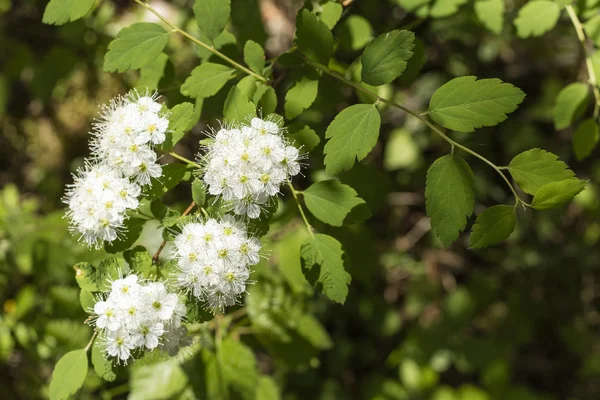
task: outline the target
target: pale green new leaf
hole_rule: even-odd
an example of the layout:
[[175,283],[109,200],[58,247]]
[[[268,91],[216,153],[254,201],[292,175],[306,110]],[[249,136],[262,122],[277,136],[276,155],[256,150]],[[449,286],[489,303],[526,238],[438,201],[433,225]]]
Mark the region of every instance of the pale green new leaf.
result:
[[362,68],[361,73],[362,81],[368,84],[376,86],[391,82],[399,76],[406,68],[407,62],[413,54],[414,42],[415,38],[413,33],[405,30],[396,30],[382,34],[369,43],[365,49],[361,57],[361,62]]
[[600,46],[600,15],[596,15],[585,22],[584,27],[586,35],[593,41],[597,48]]
[[421,7],[431,2],[433,0],[395,0],[398,5],[399,5],[407,11],[411,12],[416,10]]
[[351,277],[344,268],[344,254],[341,243],[332,237],[324,234],[318,234],[304,242],[301,248],[301,259],[303,272],[309,282],[318,287],[320,291],[333,301],[343,304],[345,302],[348,292],[348,286],[351,281]]
[[82,289],[80,291],[79,297],[81,306],[84,311],[89,314],[93,312],[93,309],[96,302],[96,300],[90,290]]
[[342,183],[337,180],[327,180],[314,183],[310,187],[303,191],[304,200],[309,211],[320,220],[328,224],[335,226],[342,226],[344,222],[356,222],[354,221],[346,221],[347,218],[354,209],[361,205],[366,205],[365,201],[357,196],[357,192],[351,187]]
[[233,76],[235,72],[234,70],[221,64],[209,63],[203,63],[194,69],[189,77],[184,82],[180,89],[182,94],[186,96],[198,98],[206,98],[215,95]]
[[429,114],[434,121],[449,129],[464,132],[471,132],[480,127],[496,125],[506,119],[508,114],[515,110],[526,96],[522,91],[511,84],[505,83],[498,79],[478,79],[474,76],[464,76],[449,81],[436,90],[430,101],[429,108]]
[[108,49],[104,59],[104,70],[108,72],[124,72],[130,69],[138,69],[143,67],[153,61],[160,55],[167,44],[168,40],[168,34],[159,24],[141,22],[122,29],[116,38],[109,44]]
[[169,59],[167,55],[161,52],[153,62],[148,64],[140,69],[140,78],[136,86],[137,90],[143,91],[147,89],[149,90],[153,90],[157,89],[160,81],[164,73],[165,68]]
[[265,400],[281,400],[281,394],[279,389],[274,379],[269,376],[261,376],[258,382],[256,393],[256,399]]
[[173,107],[169,116],[169,131],[167,131],[165,141],[157,147],[162,150],[169,150],[182,139],[186,131],[189,130],[194,114],[194,105],[188,102],[184,102]]
[[558,156],[554,154],[538,148],[534,148],[519,154],[512,159],[508,166],[509,172],[522,190],[534,196],[540,187],[550,182],[561,181],[571,178],[575,175],[564,162],[558,160]]
[[431,17],[437,18],[441,18],[449,16],[457,12],[461,5],[466,4],[468,0],[435,0],[435,3],[431,7],[429,12],[430,12]]
[[296,24],[296,43],[300,51],[311,60],[321,64],[327,65],[332,54],[333,48],[333,37],[327,25],[321,21],[312,13],[306,9],[302,9],[298,14]]
[[556,24],[560,15],[561,7],[556,3],[549,0],[537,0],[533,1],[529,1],[520,9],[517,17],[514,22],[519,37],[523,38],[540,36],[553,28]]
[[72,395],[76,393],[83,384],[87,374],[88,366],[87,352],[84,348],[66,353],[57,363],[52,374],[52,379],[49,388],[49,396],[50,400],[66,400]]
[[101,348],[101,344],[96,341],[92,347],[91,352],[91,359],[94,370],[96,374],[105,380],[111,382],[116,379],[116,374],[112,370],[112,360],[107,359]]
[[231,11],[231,0],[196,0],[193,9],[198,26],[203,35],[212,42],[214,39],[222,33],[229,19]]
[[265,66],[265,54],[263,48],[257,43],[251,40],[244,45],[243,53],[244,55],[244,60],[249,67],[256,73],[261,74]]
[[480,22],[490,31],[498,35],[502,32],[504,21],[504,13],[505,9],[504,0],[477,0],[474,5],[475,12]]
[[326,171],[332,175],[351,169],[357,159],[363,160],[375,145],[378,139],[381,122],[380,115],[375,105],[357,104],[346,108],[336,116],[327,129],[325,138],[329,139],[324,148]]
[[287,119],[294,119],[306,109],[311,106],[317,97],[318,89],[318,80],[305,77],[303,77],[290,88],[287,93],[285,99],[285,111]]
[[570,126],[574,120],[587,108],[589,89],[587,84],[579,82],[575,82],[568,85],[560,91],[557,96],[554,111],[554,125],[557,130],[565,129]]
[[319,19],[325,23],[329,29],[333,29],[341,17],[343,12],[343,8],[342,5],[334,0],[330,0],[326,3],[321,5],[321,10],[318,14]]
[[598,126],[594,119],[590,118],[582,122],[577,128],[573,136],[572,142],[574,154],[578,160],[582,160],[589,156],[594,149],[599,139],[599,131]]
[[470,235],[470,246],[473,248],[484,248],[498,243],[508,238],[514,230],[516,221],[516,207],[507,205],[497,205],[487,209],[478,215]]
[[170,360],[147,365],[137,365],[132,369],[130,381],[131,390],[127,399],[134,400],[163,399],[170,398],[183,390],[188,383],[188,378],[182,369],[175,360]]
[[571,178],[562,181],[552,182],[546,184],[540,187],[536,193],[532,201],[531,206],[536,209],[543,210],[558,207],[566,203],[585,188],[586,182],[575,178]]
[[450,154],[437,159],[431,166],[427,173],[425,193],[427,214],[430,218],[432,228],[436,235],[444,246],[448,246],[458,238],[460,232],[465,229],[467,222],[467,217],[472,214],[474,206],[474,175],[466,161],[457,155]]
[[79,19],[88,13],[92,8],[96,0],[50,0],[46,7],[41,21],[46,24],[62,25],[62,24]]
[[231,89],[225,101],[223,113],[224,119],[228,122],[242,123],[249,120],[249,118],[254,117],[256,113],[256,109],[254,105],[242,91],[238,87],[234,86]]
[[351,51],[357,51],[365,47],[373,38],[373,29],[368,19],[359,15],[349,15],[348,17],[343,19],[336,29],[336,39],[341,48]]

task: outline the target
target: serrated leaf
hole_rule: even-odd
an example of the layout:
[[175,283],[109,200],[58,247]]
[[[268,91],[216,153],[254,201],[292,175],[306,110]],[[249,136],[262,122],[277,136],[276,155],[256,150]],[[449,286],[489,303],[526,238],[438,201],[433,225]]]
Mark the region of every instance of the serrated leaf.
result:
[[375,105],[357,104],[346,108],[338,114],[328,127],[326,133],[326,138],[329,139],[324,148],[326,171],[331,175],[333,175],[352,168],[356,160],[363,160],[375,145],[378,139],[381,122],[380,114]]
[[168,399],[182,391],[188,383],[188,378],[179,365],[175,360],[170,360],[148,365],[139,365],[132,369],[130,381],[131,390],[128,397],[131,400]]
[[179,104],[172,108],[169,118],[169,130],[166,135],[166,139],[158,148],[162,150],[169,150],[182,139],[186,131],[190,129],[190,127],[194,113],[194,104],[187,102]]
[[185,81],[181,87],[180,90],[183,95],[196,98],[206,98],[214,95],[235,75],[235,70],[220,64],[210,63],[204,63],[193,69],[189,77]]
[[66,400],[70,396],[76,393],[83,384],[87,375],[88,365],[87,353],[85,349],[81,349],[66,353],[57,363],[53,371],[49,389],[49,394],[50,400]]
[[306,9],[302,9],[298,14],[296,24],[296,43],[299,49],[305,56],[311,60],[321,64],[327,65],[332,54],[333,48],[333,37],[328,27],[313,14]]
[[159,24],[141,22],[122,29],[116,38],[108,45],[108,51],[105,56],[103,69],[108,72],[124,72],[130,69],[138,69],[143,67],[153,61],[160,55],[167,44],[168,40],[168,34]]
[[559,18],[561,9],[559,5],[549,0],[536,0],[527,2],[519,11],[517,17],[514,22],[519,37],[524,38],[540,36],[553,28],[556,24]]
[[263,48],[257,43],[251,40],[246,42],[244,46],[243,52],[244,56],[244,60],[249,67],[256,73],[261,74],[265,66],[265,54]]
[[430,218],[432,228],[437,236],[444,246],[448,246],[458,238],[460,232],[465,229],[467,222],[467,217],[472,214],[474,206],[474,175],[466,161],[457,155],[450,154],[438,159],[432,164],[427,173],[425,193],[427,214]]
[[[335,226],[342,226],[344,222],[357,222],[356,220],[348,221],[351,217],[351,213],[361,205],[366,206],[365,201],[357,196],[357,192],[351,187],[342,183],[337,180],[328,180],[315,183],[302,192],[306,206],[311,213],[320,220],[328,224]],[[364,220],[364,217],[369,217],[368,207],[366,210],[363,209],[358,222]]]
[[413,33],[405,30],[395,30],[390,32],[382,34],[369,43],[361,56],[361,62],[362,68],[361,73],[362,81],[371,85],[377,86],[391,82],[401,75],[406,68],[407,62],[413,54],[414,42],[415,38]]
[[436,18],[440,18],[447,17],[457,12],[461,5],[466,4],[469,0],[435,0],[435,3],[431,7],[429,11],[431,17]]
[[540,187],[550,182],[561,181],[571,178],[575,175],[564,162],[558,160],[558,156],[554,154],[538,148],[534,148],[519,154],[512,159],[508,166],[508,170],[521,189],[528,194],[535,195]]
[[474,3],[475,12],[480,22],[490,31],[498,35],[501,34],[504,23],[504,15],[505,9],[504,0],[479,0]]
[[162,53],[153,61],[140,69],[140,78],[136,86],[137,89],[141,91],[150,90],[154,90],[158,88],[160,81],[163,76],[169,58],[166,54]]
[[81,18],[91,10],[96,0],[50,0],[46,7],[41,21],[46,24],[60,25]]
[[351,281],[351,277],[346,271],[344,267],[344,254],[341,243],[332,237],[324,234],[318,234],[304,242],[301,248],[301,260],[303,272],[307,279],[312,284],[317,286],[319,290],[331,300],[341,304],[345,302],[348,292],[348,287]]
[[497,205],[487,209],[478,215],[470,235],[470,247],[475,248],[484,248],[498,243],[508,238],[514,230],[516,221],[516,208],[508,205]]
[[231,0],[196,0],[193,9],[198,26],[202,34],[212,42],[218,36],[222,33],[226,26],[231,14]]
[[532,201],[531,206],[536,209],[543,210],[558,207],[566,203],[585,188],[586,182],[575,178],[571,178],[562,181],[552,182],[545,184],[539,188]]
[[285,111],[287,119],[294,119],[306,109],[312,105],[316,98],[318,91],[318,80],[305,77],[303,77],[290,88],[287,93],[285,99]]
[[146,278],[149,278],[151,274],[152,264],[152,256],[148,252],[143,246],[137,246],[133,248],[124,252],[123,256],[129,265],[130,270]]
[[577,82],[575,83],[571,83],[561,90],[557,96],[553,114],[554,114],[554,125],[557,130],[565,129],[570,126],[573,122],[585,109],[587,107],[589,90],[587,84]]
[[225,101],[223,112],[224,119],[229,123],[243,123],[256,115],[256,109],[254,105],[242,91],[237,87],[233,85]]
[[572,142],[573,146],[573,150],[578,161],[579,160],[583,160],[591,154],[599,140],[599,131],[598,126],[594,119],[590,118],[582,122],[577,128],[573,136]]
[[106,252],[111,253],[117,253],[126,250],[132,246],[139,237],[141,233],[146,220],[139,218],[128,218],[124,223],[124,232],[117,239],[112,242],[105,242],[104,248]]
[[429,114],[434,121],[449,129],[464,132],[471,132],[480,127],[497,125],[508,117],[505,115],[514,111],[526,95],[519,89],[498,79],[478,79],[474,76],[465,76],[451,80],[436,90],[431,99],[429,106]]
[[313,129],[308,126],[297,123],[295,123],[288,126],[288,136],[291,140],[293,145],[298,148],[302,150],[302,152],[309,152],[313,150],[320,142],[320,138]]
[[203,181],[199,179],[195,179],[192,183],[192,198],[196,205],[200,207],[204,205],[206,201],[206,190]]
[[96,302],[93,295],[90,291],[85,289],[81,289],[79,296],[81,306],[83,310],[87,313],[91,313]]
[[110,382],[114,381],[116,379],[116,375],[112,369],[112,361],[107,359],[101,349],[99,344],[96,340],[91,350],[91,359],[94,370],[98,376],[107,381]]

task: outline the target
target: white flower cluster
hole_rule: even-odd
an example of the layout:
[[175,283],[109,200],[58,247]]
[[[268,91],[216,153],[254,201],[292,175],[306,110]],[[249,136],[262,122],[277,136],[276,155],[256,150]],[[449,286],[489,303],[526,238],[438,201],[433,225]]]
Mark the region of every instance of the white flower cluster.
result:
[[146,349],[151,350],[161,345],[168,347],[169,336],[177,336],[182,327],[181,319],[185,312],[185,306],[179,302],[178,296],[174,293],[169,293],[162,282],[146,282],[139,280],[137,275],[130,275],[112,282],[111,289],[106,298],[97,302],[94,307],[95,325],[100,331],[100,340],[104,345],[104,350],[107,355],[116,358],[118,362],[127,362],[135,349],[142,351]]
[[234,212],[239,215],[246,215],[251,218],[259,218],[262,206],[266,205],[271,196],[278,195],[280,186],[291,176],[298,174],[300,170],[299,160],[300,156],[298,149],[288,143],[283,136],[282,131],[275,122],[252,118],[250,126],[245,125],[238,129],[220,129],[214,136],[215,142],[207,146],[207,153],[200,158],[206,167],[204,178],[210,194],[222,196],[224,200],[232,202]]
[[138,205],[137,199],[141,192],[140,185],[148,185],[152,177],[157,178],[163,174],[152,146],[164,142],[169,122],[165,115],[160,114],[161,105],[156,102],[156,94],[140,96],[136,91],[132,91],[127,96],[114,99],[107,105],[103,106],[103,112],[92,133],[94,137],[91,143],[94,158],[74,175],[74,184],[69,185],[64,201],[69,207],[67,214],[71,221],[71,229],[80,233],[82,239],[89,246],[100,247],[103,241],[113,241],[124,228],[127,209],[135,209]]
[[225,306],[230,306],[236,303],[237,299],[245,292],[250,272],[249,266],[257,264],[259,260],[260,243],[258,239],[249,236],[245,226],[231,216],[226,216],[220,221],[211,218],[204,222],[195,222],[184,225],[181,233],[175,238],[173,255],[178,264],[178,282],[194,296],[207,302],[207,307],[214,312],[223,310]]

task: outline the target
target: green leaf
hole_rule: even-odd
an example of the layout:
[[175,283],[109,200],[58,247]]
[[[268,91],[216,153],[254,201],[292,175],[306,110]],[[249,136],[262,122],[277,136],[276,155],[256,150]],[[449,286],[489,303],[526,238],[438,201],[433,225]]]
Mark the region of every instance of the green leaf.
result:
[[231,0],[196,0],[193,9],[198,26],[203,35],[212,42],[218,36],[222,33],[229,19],[231,11]]
[[275,89],[272,87],[267,87],[265,91],[258,101],[257,104],[263,115],[268,115],[274,113],[276,110],[278,100]]
[[344,268],[344,254],[341,243],[332,237],[324,234],[317,234],[311,238],[304,242],[301,248],[301,260],[303,272],[307,279],[311,284],[316,285],[319,290],[331,300],[341,304],[345,302],[348,292],[348,286],[351,281],[351,277]]
[[133,248],[124,252],[123,256],[125,260],[129,265],[130,270],[136,273],[141,275],[146,278],[150,278],[152,267],[152,256],[148,252],[143,246],[137,246]]
[[464,132],[472,132],[476,128],[496,125],[507,118],[506,114],[514,111],[526,95],[519,89],[498,79],[478,79],[474,76],[465,76],[451,80],[436,90],[431,99],[429,106],[429,114],[434,121],[449,129]]
[[320,20],[324,22],[330,30],[333,29],[342,16],[343,10],[342,5],[334,0],[330,0],[321,5],[321,10],[317,14]]
[[274,379],[268,376],[261,376],[258,381],[258,384],[256,390],[256,400],[281,400],[281,394],[279,389]]
[[336,38],[340,47],[348,51],[357,51],[365,47],[373,38],[373,29],[369,21],[365,17],[358,15],[349,15],[348,17],[343,19],[343,20],[336,29]]
[[436,235],[444,246],[448,246],[458,238],[460,232],[465,229],[467,222],[467,217],[472,214],[474,206],[474,175],[466,161],[457,155],[450,154],[437,159],[428,170],[427,175],[425,193],[427,214],[430,218],[432,227]]
[[229,123],[235,122],[236,123],[241,123],[256,115],[256,110],[254,105],[242,91],[237,87],[233,85],[225,101],[223,112],[224,119]]
[[327,65],[332,54],[333,48],[333,37],[328,27],[313,14],[306,9],[302,9],[297,16],[296,29],[296,43],[300,51],[311,60],[321,64]]
[[187,180],[190,176],[187,164],[175,163],[169,163],[171,164],[162,165],[162,175],[159,179],[153,178],[151,180],[151,186],[146,191],[147,198],[150,200],[160,197],[173,188],[183,180]]
[[549,0],[536,0],[527,2],[519,11],[518,15],[514,22],[519,37],[523,38],[540,36],[553,28],[556,24],[559,18],[561,9],[559,5]]
[[502,31],[504,23],[504,15],[505,9],[504,0],[477,0],[474,5],[475,12],[480,22],[490,31],[498,35],[500,35]]
[[160,81],[163,76],[169,58],[166,54],[162,53],[157,56],[154,62],[148,64],[140,69],[140,78],[136,86],[137,90],[143,91],[147,89],[150,90],[154,90],[158,88]]
[[146,220],[139,218],[128,218],[124,223],[125,228],[125,232],[119,237],[114,241],[110,243],[106,242],[104,248],[106,252],[111,253],[117,253],[126,250],[132,246],[139,237],[141,233]]
[[558,160],[558,156],[554,154],[538,148],[535,148],[519,154],[512,159],[508,166],[509,172],[522,190],[528,194],[535,195],[539,188],[548,183],[558,181],[562,181],[571,178],[575,175],[564,162]]
[[571,83],[561,90],[557,96],[554,111],[554,123],[555,129],[560,130],[569,127],[577,117],[581,115],[587,106],[589,89],[587,84],[578,82],[574,83]]
[[223,372],[224,377],[227,384],[237,395],[243,399],[254,400],[255,396],[258,373],[255,356],[252,350],[242,342],[233,340],[230,336],[223,340],[220,348]]
[[600,47],[600,15],[596,15],[585,22],[584,27],[586,35],[593,41],[596,47]]
[[346,108],[338,114],[328,127],[326,133],[326,138],[329,139],[324,148],[326,171],[331,175],[347,170],[351,169],[354,164],[356,159],[363,160],[375,145],[378,139],[381,122],[380,115],[375,105],[357,104]]
[[516,218],[516,208],[508,205],[497,205],[487,209],[478,215],[474,225],[470,237],[470,247],[475,248],[484,248],[498,243],[508,238],[515,228]]
[[441,18],[449,16],[457,12],[461,5],[466,4],[468,0],[436,0],[434,4],[430,7],[430,13],[431,17],[436,18]]
[[302,150],[302,152],[309,152],[313,150],[320,142],[320,138],[318,134],[308,126],[297,123],[295,123],[288,126],[288,136],[291,140],[293,145],[298,148]]
[[583,121],[577,128],[573,136],[572,142],[573,144],[573,150],[577,160],[582,160],[589,156],[594,149],[599,139],[599,133],[598,126],[594,119],[590,118]]
[[91,313],[93,309],[96,302],[93,295],[90,291],[85,289],[81,289],[79,296],[81,306],[83,310],[87,313]]
[[91,350],[91,358],[93,367],[96,374],[106,381],[111,382],[116,379],[116,375],[112,369],[112,360],[107,359],[102,351],[100,347],[100,343],[96,340]]
[[128,398],[132,400],[168,399],[182,391],[188,383],[188,378],[182,369],[175,360],[171,360],[147,365],[139,365],[132,369],[130,381],[131,390],[129,394]]
[[136,23],[120,31],[116,39],[109,44],[108,49],[104,59],[104,70],[108,72],[124,72],[130,69],[140,69],[156,59],[160,55],[167,44],[168,40],[168,34],[160,25],[153,23],[143,23]]
[[540,187],[536,193],[532,201],[531,206],[536,209],[543,210],[557,207],[566,203],[585,188],[587,182],[575,178],[571,178],[561,181],[548,183]]
[[189,77],[185,81],[181,87],[180,90],[183,95],[196,98],[206,98],[214,95],[235,75],[235,70],[220,64],[210,63],[204,63],[194,69]]
[[200,207],[204,205],[206,201],[206,190],[203,181],[200,179],[196,178],[192,183],[192,198],[196,205]]
[[311,106],[317,97],[318,89],[318,80],[305,77],[303,77],[290,88],[287,93],[285,99],[285,111],[287,119],[294,119],[306,109]]
[[[342,226],[344,222],[358,222],[356,221],[348,221],[346,217],[352,217],[351,212],[360,206],[366,206],[365,201],[357,196],[357,192],[351,187],[342,183],[337,180],[327,180],[315,183],[303,191],[304,200],[309,211],[320,220],[328,224],[335,226]],[[361,216],[371,216],[366,208],[366,215],[364,210],[357,210],[363,213]]]
[[50,400],[65,400],[77,392],[84,383],[88,368],[88,364],[87,353],[85,349],[80,349],[69,352],[62,357],[57,363],[52,374],[52,379],[49,388],[49,396]]
[[46,7],[43,15],[42,22],[46,24],[62,25],[62,24],[82,18],[85,15],[91,10],[96,0],[50,0]]
[[194,105],[188,102],[184,102],[175,106],[171,110],[169,118],[169,130],[166,135],[166,139],[158,148],[162,150],[169,150],[182,139],[186,131],[190,129],[190,127],[194,113]]
[[395,30],[390,32],[380,35],[368,44],[361,57],[362,68],[361,73],[362,81],[371,85],[378,86],[383,84],[390,83],[399,76],[406,68],[407,62],[413,54],[412,50],[414,47],[414,33],[403,30]]
[[256,73],[261,74],[265,66],[265,54],[263,48],[259,44],[255,42],[250,40],[244,46],[243,52],[244,54],[244,60],[249,67]]

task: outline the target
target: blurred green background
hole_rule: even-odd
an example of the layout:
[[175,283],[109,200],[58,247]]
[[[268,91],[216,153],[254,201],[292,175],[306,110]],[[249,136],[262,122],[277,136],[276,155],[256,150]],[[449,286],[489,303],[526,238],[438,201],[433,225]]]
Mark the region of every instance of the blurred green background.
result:
[[[334,231],[348,252],[353,280],[346,305],[337,305],[312,293],[304,284],[297,255],[303,238],[293,204],[285,197],[281,214],[266,241],[271,259],[253,289],[254,298],[285,296],[302,303],[327,329],[331,342],[303,358],[274,357],[270,348],[248,334],[243,340],[255,350],[260,371],[274,375],[285,399],[406,399],[473,400],[600,399],[600,217],[598,149],[582,163],[575,160],[571,146],[571,130],[556,132],[552,123],[552,110],[557,93],[568,83],[585,79],[582,53],[568,18],[541,38],[517,39],[510,23],[516,11],[514,2],[507,1],[507,24],[501,35],[490,34],[475,18],[471,2],[446,19],[418,19],[391,0],[349,1],[334,31],[337,45],[334,56],[342,70],[349,66],[349,75],[357,72],[353,63],[366,43],[379,33],[403,27],[414,30],[420,42],[412,66],[397,83],[376,90],[416,110],[425,110],[433,90],[455,76],[497,77],[522,89],[528,95],[519,109],[502,125],[470,134],[457,134],[453,137],[503,166],[515,155],[534,146],[559,154],[582,179],[589,179],[588,187],[567,207],[550,213],[519,210],[517,230],[505,244],[472,252],[464,236],[449,249],[443,249],[431,233],[423,197],[426,170],[435,159],[449,151],[444,143],[399,110],[382,108],[384,115],[379,143],[365,161],[341,177],[368,202],[374,217],[363,224],[335,230],[315,223],[319,231]],[[79,261],[96,261],[108,256],[102,251],[88,251],[69,234],[60,199],[74,171],[88,154],[88,131],[101,103],[140,84],[139,73],[106,74],[101,65],[108,43],[122,27],[141,20],[156,21],[129,0],[100,0],[90,16],[59,27],[41,24],[45,0],[0,0],[0,399],[35,399],[47,397],[47,385],[55,362],[64,352],[85,346],[90,336],[72,266]],[[302,1],[233,0],[231,26],[218,47],[234,59],[239,59],[244,42],[250,38],[266,46],[269,58],[286,50],[292,43],[295,13]],[[184,100],[178,88],[194,66],[211,56],[174,35],[169,43],[165,77],[158,83],[159,92],[170,106]],[[349,104],[367,101],[325,75],[315,104],[300,118],[321,136],[337,112]],[[489,206],[508,201],[508,192],[499,177],[484,164],[469,158],[476,177],[477,213]],[[218,118],[228,87],[202,105],[199,123],[177,146],[176,152],[193,158],[204,129]],[[103,382],[91,372],[78,398],[125,398],[129,390],[129,373],[120,367],[116,382]],[[195,34],[191,0],[152,1],[167,18]],[[322,144],[311,155],[306,176],[296,182],[301,189],[322,175]],[[183,210],[190,201],[189,183],[183,183],[164,199],[169,206]],[[280,114],[286,90],[295,78],[283,65],[275,69]],[[151,228],[141,242],[153,253],[161,237]],[[187,370],[190,382],[197,378],[193,368]]]

